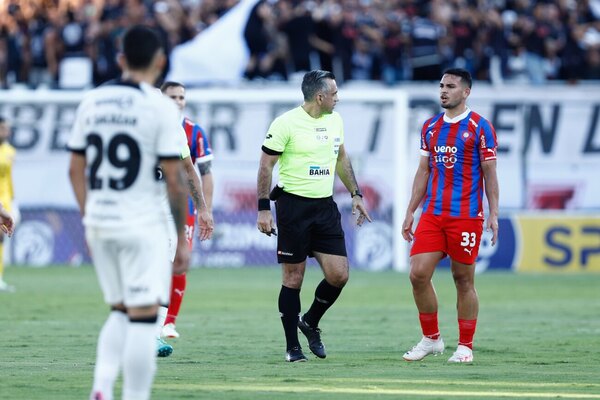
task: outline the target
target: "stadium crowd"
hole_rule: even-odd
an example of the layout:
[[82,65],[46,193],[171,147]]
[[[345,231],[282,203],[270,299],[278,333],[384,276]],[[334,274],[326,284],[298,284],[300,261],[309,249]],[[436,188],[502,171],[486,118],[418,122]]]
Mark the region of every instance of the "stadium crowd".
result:
[[[391,85],[410,80],[438,80],[442,70],[449,67],[467,68],[477,80],[511,81],[541,84],[549,80],[575,82],[600,79],[600,0],[271,0],[260,0],[250,16],[243,33],[251,55],[246,72],[246,79],[286,80],[295,73],[317,68],[335,71],[340,83],[351,80],[376,80]],[[93,84],[97,85],[119,75],[115,56],[120,35],[127,27],[137,23],[145,23],[158,28],[170,49],[195,37],[237,4],[239,0],[0,0],[0,85],[5,88],[19,82],[34,88],[41,84],[57,87],[61,62],[70,57],[83,57],[91,62]]]

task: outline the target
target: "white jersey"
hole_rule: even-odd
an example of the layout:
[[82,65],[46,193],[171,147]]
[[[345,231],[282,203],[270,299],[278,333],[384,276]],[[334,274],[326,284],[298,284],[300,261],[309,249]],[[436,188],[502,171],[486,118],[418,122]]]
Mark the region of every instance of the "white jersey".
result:
[[166,193],[165,183],[156,175],[160,159],[180,159],[183,147],[188,144],[181,128],[179,112],[174,102],[149,85],[143,83],[139,85],[123,82],[117,82],[94,89],[87,94],[79,106],[68,147],[71,151],[86,155],[88,187],[84,220],[84,226],[114,228],[142,224],[149,224],[165,221],[165,210],[163,204]]

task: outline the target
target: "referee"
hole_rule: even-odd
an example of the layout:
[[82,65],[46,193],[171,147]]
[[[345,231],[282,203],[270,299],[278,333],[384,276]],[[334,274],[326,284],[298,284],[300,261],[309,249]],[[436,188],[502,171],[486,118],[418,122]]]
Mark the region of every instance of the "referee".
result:
[[[326,358],[325,348],[320,337],[319,321],[339,296],[349,277],[349,269],[340,213],[332,197],[335,174],[339,177],[352,196],[352,212],[358,215],[356,223],[360,226],[365,220],[372,221],[367,211],[348,156],[345,151],[342,117],[333,110],[339,98],[334,73],[315,69],[305,74],[302,82],[303,104],[276,118],[271,124],[263,144],[257,181],[258,201],[257,228],[268,236],[275,233],[273,216],[270,210],[270,199],[276,201],[278,235],[277,254],[278,262],[283,265],[282,284],[278,304],[286,339],[286,361],[293,362],[306,361],[298,337],[298,327],[307,338],[310,350],[319,358]],[[300,292],[305,272],[307,256],[316,258],[324,274],[324,278],[316,288],[314,300],[309,310],[299,319],[301,309]],[[279,183],[270,194],[273,168],[279,160]]]

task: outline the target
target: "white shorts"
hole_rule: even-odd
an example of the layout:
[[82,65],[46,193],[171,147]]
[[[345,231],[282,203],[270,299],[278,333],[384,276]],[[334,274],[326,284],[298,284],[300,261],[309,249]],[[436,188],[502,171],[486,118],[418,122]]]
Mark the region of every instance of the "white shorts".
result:
[[112,305],[122,303],[127,307],[137,307],[169,303],[170,288],[172,271],[172,264],[169,260],[168,236],[166,227],[164,223],[159,223],[152,225],[147,225],[118,230],[102,228],[86,227],[86,237],[96,272],[106,303]]

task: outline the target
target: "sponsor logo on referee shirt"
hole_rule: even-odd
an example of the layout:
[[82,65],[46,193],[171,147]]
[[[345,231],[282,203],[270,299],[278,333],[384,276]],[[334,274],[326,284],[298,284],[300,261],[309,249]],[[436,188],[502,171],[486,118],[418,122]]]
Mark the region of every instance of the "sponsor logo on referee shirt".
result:
[[329,136],[326,134],[317,134],[315,137],[318,142],[324,143],[328,142]]
[[309,169],[309,176],[328,176],[330,175],[330,171],[328,167],[324,168],[323,168],[319,166],[310,166]]

